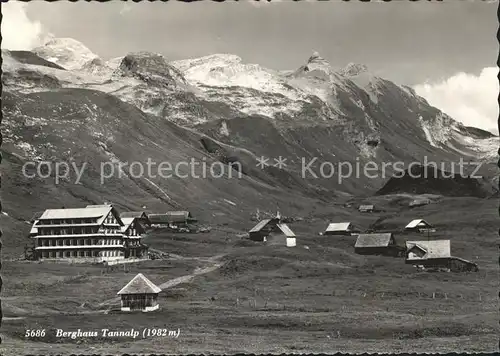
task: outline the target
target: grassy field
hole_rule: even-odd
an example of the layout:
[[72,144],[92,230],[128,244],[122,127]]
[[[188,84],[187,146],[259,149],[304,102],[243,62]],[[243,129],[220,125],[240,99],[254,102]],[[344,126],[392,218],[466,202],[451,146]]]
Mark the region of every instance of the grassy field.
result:
[[[429,205],[412,209],[407,208],[405,197],[378,197],[371,200],[384,211],[370,214],[356,212],[357,200],[350,208],[339,204],[304,216],[304,220],[290,225],[297,235],[297,247],[267,246],[242,240],[241,235],[254,224],[250,220],[247,226],[217,226],[208,234],[168,234],[159,230],[149,234],[146,241],[153,248],[173,254],[170,259],[149,261],[106,269],[97,265],[72,265],[13,261],[3,263],[2,309],[5,319],[2,324],[4,354],[36,353],[40,354],[93,353],[119,354],[126,353],[236,353],[382,352],[494,352],[498,346],[498,251],[495,243],[498,223],[497,201],[471,198],[442,198]],[[412,218],[423,218],[436,225],[437,231],[431,239],[450,238],[452,245],[452,255],[479,263],[479,273],[423,273],[404,263],[402,258],[355,255],[353,249],[355,237],[318,236],[330,221],[351,221],[364,228],[377,221],[382,228],[395,231],[398,242],[423,236],[397,234]],[[116,297],[118,291],[139,271],[158,285],[174,280],[178,282],[160,292],[160,310],[149,313],[121,313],[113,311],[120,303],[102,304]],[[181,330],[178,338],[171,337],[57,338],[55,329],[91,331],[107,328],[113,330],[155,328]],[[27,340],[23,335],[27,329],[46,329],[46,337]],[[203,272],[206,267],[214,267],[207,273]]]

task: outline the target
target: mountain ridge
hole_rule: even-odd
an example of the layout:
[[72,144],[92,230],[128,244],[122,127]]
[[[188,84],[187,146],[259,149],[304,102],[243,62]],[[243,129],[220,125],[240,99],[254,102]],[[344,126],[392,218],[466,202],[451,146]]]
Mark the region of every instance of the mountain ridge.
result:
[[[71,52],[61,52],[53,40],[51,46],[31,52],[3,51],[4,119],[2,151],[9,157],[1,169],[7,181],[18,181],[3,198],[10,216],[26,219],[47,204],[71,206],[101,200],[116,201],[119,208],[132,209],[147,206],[153,209],[191,209],[203,218],[218,223],[229,220],[245,220],[254,209],[273,210],[277,203],[288,208],[291,215],[340,197],[373,194],[385,184],[394,171],[390,168],[382,175],[370,178],[363,174],[339,180],[337,171],[342,163],[362,166],[392,162],[420,162],[426,157],[437,162],[457,162],[462,158],[484,162],[482,174],[488,178],[496,177],[495,155],[498,138],[464,126],[430,105],[411,89],[372,75],[365,66],[353,64],[337,72],[317,54],[306,60],[304,66],[286,73],[268,69],[256,64],[246,64],[236,55],[224,54],[171,62],[160,54],[145,52],[129,53],[106,62],[74,42]],[[124,176],[107,180],[104,186],[98,185],[100,164],[110,162],[115,166],[121,162],[138,161],[143,165],[148,157],[157,162],[167,161],[174,165],[194,158],[200,161],[217,162],[230,169],[231,163],[241,164],[242,179],[232,179],[224,178],[198,179],[193,177],[170,179]],[[73,160],[79,165],[89,162],[83,185],[76,185],[69,181],[56,185],[52,177],[30,180],[19,175],[23,163],[43,161],[58,162]],[[313,177],[321,171],[321,163],[336,171],[331,177]],[[279,157],[287,158],[286,167],[279,169],[273,165]],[[259,168],[256,160],[262,156],[270,159],[267,167]],[[303,162],[312,162],[312,173],[303,174]],[[86,62],[72,55],[79,51],[87,53]],[[58,54],[57,64],[50,64]],[[23,230],[29,225],[21,223]]]

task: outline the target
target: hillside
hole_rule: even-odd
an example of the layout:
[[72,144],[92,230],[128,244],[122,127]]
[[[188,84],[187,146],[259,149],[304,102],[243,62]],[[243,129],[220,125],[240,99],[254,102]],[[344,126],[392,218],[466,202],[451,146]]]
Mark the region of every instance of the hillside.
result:
[[[338,72],[316,52],[299,69],[286,72],[273,71],[254,64],[246,64],[236,55],[222,54],[173,62],[158,54],[144,52],[127,54],[109,61],[102,60],[82,44],[70,39],[54,39],[44,47],[39,47],[32,52],[3,50],[3,151],[5,158],[0,168],[5,178],[4,203],[6,213],[20,224],[15,231],[27,231],[29,225],[25,222],[34,212],[48,207],[69,206],[111,201],[124,211],[145,206],[152,211],[180,208],[193,210],[202,219],[216,223],[243,221],[257,208],[270,211],[285,205],[289,215],[297,214],[319,204],[326,204],[336,197],[370,195],[378,191],[392,175],[393,169],[383,163],[399,162],[406,164],[415,161],[458,162],[460,158],[484,162],[480,172],[488,181],[496,175],[495,152],[498,138],[465,127],[430,105],[410,89],[372,75],[364,65],[352,64]],[[57,183],[54,176],[33,179],[22,177],[22,166],[26,161],[74,162],[70,177]],[[149,160],[157,164],[165,161],[174,167],[181,164],[178,174],[190,176],[163,178],[156,174],[139,176],[127,167],[119,178],[117,166],[126,163],[146,167]],[[193,160],[224,168],[223,178],[195,178],[185,163]],[[108,169],[113,166],[116,174],[100,183],[101,163]],[[375,176],[367,175],[362,170],[366,164],[377,165]],[[261,156],[268,157],[270,165],[262,169],[256,166]],[[80,168],[86,163],[79,185],[75,183],[77,175],[73,167]],[[286,159],[286,166],[280,169],[272,165],[280,156]],[[349,175],[347,164],[361,169]],[[231,168],[236,163],[242,178]],[[21,247],[14,242],[10,247],[17,250]]]
[[[230,53],[172,62],[160,54],[140,52],[105,61],[74,39],[55,39],[32,51],[3,51],[2,196],[2,266],[5,285],[2,289],[3,334],[8,353],[68,353],[81,350],[105,353],[246,353],[417,352],[491,352],[498,347],[498,253],[495,239],[498,220],[496,180],[498,137],[461,124],[430,105],[413,90],[378,77],[360,63],[338,70],[315,52],[299,68],[280,72],[249,63]],[[110,201],[120,211],[144,209],[149,212],[186,209],[211,230],[204,234],[172,233],[162,229],[150,229],[143,237],[151,252],[168,257],[120,266],[42,263],[21,260],[33,213],[47,208],[78,207]],[[395,231],[397,243],[424,238],[419,233],[401,234],[403,227],[416,217],[429,221],[437,230],[427,239],[450,239],[452,254],[479,264],[478,273],[427,273],[406,264],[402,258],[357,255],[354,251],[355,236],[320,236],[330,222],[350,222],[363,230]],[[161,287],[159,310],[152,313],[117,313],[117,292],[139,271]],[[244,239],[252,226],[257,208],[263,217],[280,210],[297,236],[297,247],[266,245]],[[131,338],[56,339],[55,328],[99,330],[105,327],[118,330],[150,327],[180,329],[180,338]],[[449,172],[438,170],[433,178],[393,177],[396,162],[407,170],[410,163],[422,163],[416,170],[423,174],[425,162],[449,165],[460,161],[481,163],[480,180],[459,176],[445,177]],[[26,340],[25,330],[47,328],[47,337]],[[359,204],[374,204],[378,209],[372,213],[359,213]],[[262,157],[270,159],[266,168],[256,165]],[[279,157],[286,159],[284,167],[274,166]],[[427,200],[424,205],[410,206],[414,200]]]
[[405,171],[390,178],[387,182],[376,194],[381,195],[402,193],[423,194],[435,194],[447,196],[456,196],[460,197],[469,196],[484,198],[490,197],[499,190],[492,184],[481,177],[476,178],[476,175],[471,176],[467,176],[456,171],[447,172],[431,166],[414,166]]

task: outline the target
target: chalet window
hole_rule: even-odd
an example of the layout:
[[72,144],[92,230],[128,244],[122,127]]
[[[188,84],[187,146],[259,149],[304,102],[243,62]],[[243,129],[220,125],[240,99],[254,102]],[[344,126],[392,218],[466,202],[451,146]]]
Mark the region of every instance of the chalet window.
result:
[[66,251],[65,254],[66,257],[70,257],[70,251]]
[[61,259],[63,256],[63,251],[59,251],[59,252],[58,254]]

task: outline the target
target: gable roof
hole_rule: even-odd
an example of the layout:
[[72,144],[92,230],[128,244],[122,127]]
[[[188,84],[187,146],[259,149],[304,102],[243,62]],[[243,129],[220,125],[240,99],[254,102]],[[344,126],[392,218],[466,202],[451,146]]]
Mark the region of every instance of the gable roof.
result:
[[130,226],[134,221],[137,218],[133,217],[122,217],[121,219],[124,225],[121,228],[121,232],[125,232]]
[[431,225],[424,220],[422,219],[414,219],[405,227],[406,229],[420,227],[430,227]]
[[296,236],[292,230],[290,229],[288,225],[284,224],[278,224],[277,226],[283,233],[284,234],[288,237],[294,237]]
[[380,233],[376,234],[359,234],[354,247],[385,247],[389,246],[392,237],[392,233]]
[[426,254],[421,258],[425,259],[438,258],[442,258],[451,257],[451,247],[450,240],[435,240],[431,241],[406,241],[406,248],[408,253],[412,248],[417,247],[423,250]]
[[351,226],[351,223],[349,222],[343,222],[341,223],[330,223],[325,231],[327,232],[342,231],[348,231]]
[[96,224],[101,224],[111,211],[115,211],[115,215],[119,224],[124,225],[116,212],[116,210],[110,205],[90,205],[84,208],[52,209],[47,209],[38,220],[69,219],[76,219],[95,218],[99,219]]
[[120,213],[120,217],[123,218],[139,218],[146,217],[147,219],[147,215],[145,211],[128,211]]
[[118,295],[127,294],[158,294],[162,290],[154,284],[141,273],[139,273],[124,287],[117,293]]
[[257,232],[261,230],[269,223],[270,223],[272,219],[264,219],[257,223],[249,232]]

